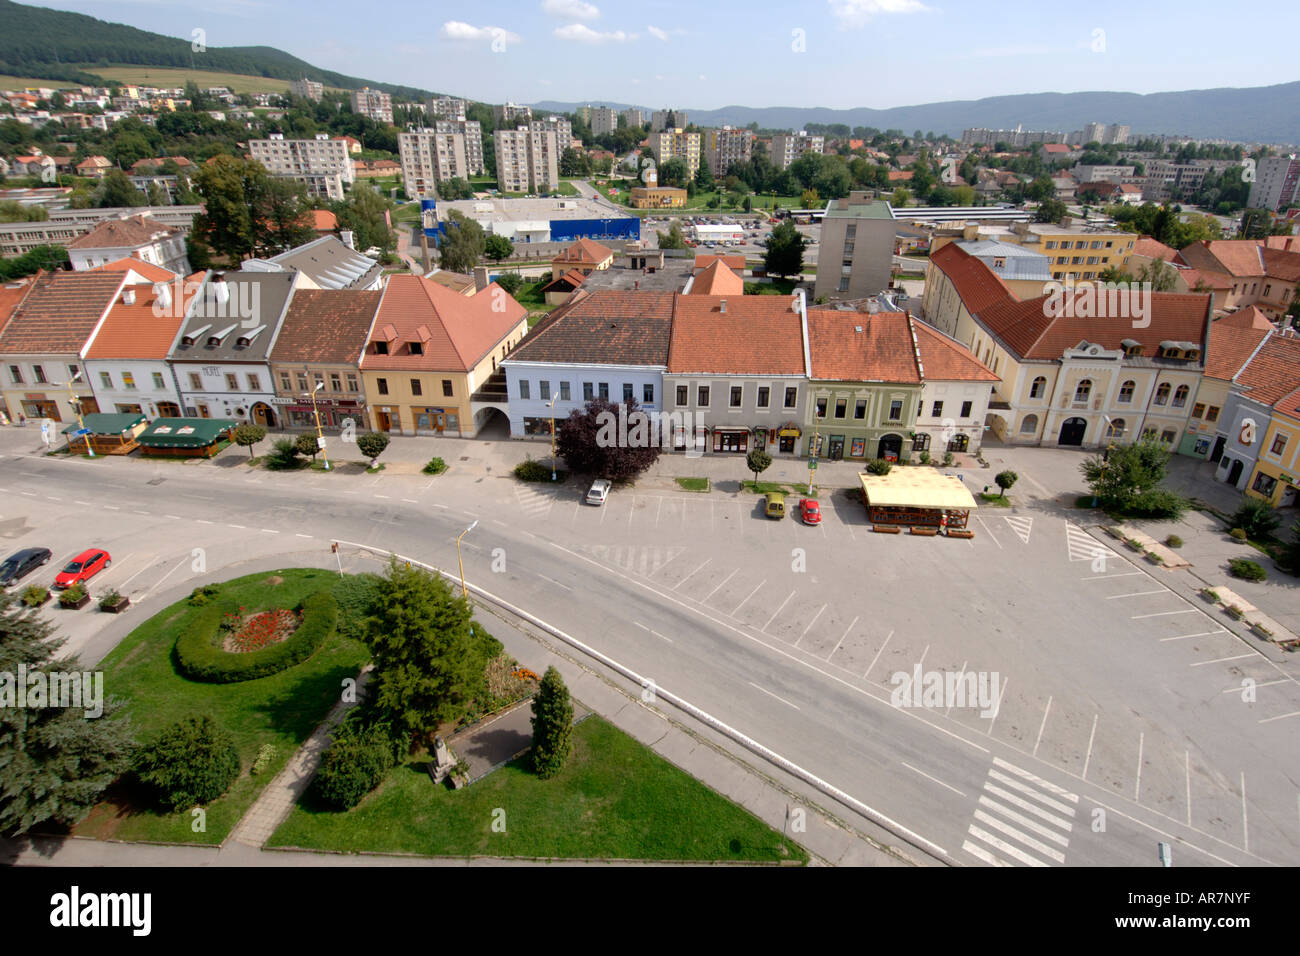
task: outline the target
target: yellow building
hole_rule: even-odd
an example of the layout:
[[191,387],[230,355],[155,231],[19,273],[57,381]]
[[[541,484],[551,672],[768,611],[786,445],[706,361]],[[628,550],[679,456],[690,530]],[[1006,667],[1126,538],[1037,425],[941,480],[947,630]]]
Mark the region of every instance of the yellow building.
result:
[[630,204],[633,208],[646,209],[679,208],[684,207],[687,199],[687,190],[673,187],[650,187],[633,187],[630,192]]
[[1244,490],[1247,495],[1265,500],[1276,507],[1295,506],[1300,498],[1300,426],[1300,390],[1290,394],[1278,402],[1264,435],[1255,469]]
[[1125,269],[1138,238],[1135,234],[1081,224],[1066,216],[1060,224],[1019,222],[1004,226],[981,226],[973,224],[963,228],[959,235],[956,230],[937,230],[930,249],[932,256],[948,243],[960,239],[972,240],[983,239],[1017,244],[1047,257],[1053,279],[1081,281],[1099,279],[1107,268]]
[[701,134],[697,132],[687,132],[679,127],[650,135],[650,144],[654,152],[657,165],[661,167],[671,159],[676,158],[682,159],[686,166],[690,179],[694,178],[698,170],[701,156]]

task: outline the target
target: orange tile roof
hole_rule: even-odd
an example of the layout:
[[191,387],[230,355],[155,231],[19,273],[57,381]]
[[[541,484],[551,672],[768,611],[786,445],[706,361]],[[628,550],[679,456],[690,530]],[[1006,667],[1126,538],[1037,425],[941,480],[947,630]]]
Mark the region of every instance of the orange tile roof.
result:
[[13,281],[0,286],[0,333],[3,331],[12,315],[34,286],[36,278],[44,273],[38,273],[37,277],[31,277]]
[[1236,377],[1235,382],[1244,389],[1247,398],[1270,406],[1284,398],[1300,387],[1300,338],[1272,335],[1259,349]]
[[1215,321],[1214,326],[1222,326],[1226,328],[1273,330],[1274,326],[1273,321],[1270,317],[1256,306],[1252,305],[1238,310]]
[[100,223],[91,230],[68,243],[67,249],[127,248],[145,245],[154,241],[156,237],[170,235],[178,230],[155,220],[138,215],[119,220],[107,220]]
[[704,295],[733,296],[744,295],[744,280],[720,261],[716,261],[694,277],[690,291],[690,295]]
[[[362,369],[468,371],[494,349],[499,342],[525,318],[526,310],[494,282],[475,296],[467,297],[418,276],[395,274],[389,278],[374,323],[376,330],[391,324],[399,344],[393,350],[399,354],[378,355],[368,346],[361,364]],[[409,354],[405,342],[422,341],[423,354]],[[493,305],[500,300],[505,308],[498,312]]]
[[1163,259],[1167,262],[1172,262],[1178,255],[1178,251],[1149,236],[1143,235],[1136,240],[1132,251],[1133,255],[1148,257],[1152,259]]
[[1183,267],[1178,270],[1179,276],[1186,285],[1189,291],[1194,291],[1198,283],[1203,281],[1208,288],[1215,291],[1230,290],[1233,284],[1233,278],[1225,273],[1187,267]]
[[86,271],[103,271],[122,272],[133,271],[138,275],[152,282],[169,282],[176,278],[176,274],[162,267],[134,257],[125,257]]
[[827,308],[810,308],[808,312],[808,329],[813,379],[836,381],[871,381],[918,384],[922,381],[910,324],[905,313],[885,313],[871,314]]
[[888,179],[890,182],[901,181],[909,181],[913,178],[914,170],[890,170],[888,173]]
[[673,293],[606,290],[591,292],[580,290],[531,330],[525,339],[510,355],[508,360],[524,362],[663,366],[667,363],[675,297]]
[[553,258],[552,262],[599,265],[614,255],[614,251],[583,236]]
[[1231,381],[1259,345],[1273,328],[1271,322],[1263,329],[1242,321],[1250,310],[1242,310],[1232,315],[1214,321],[1211,326],[1204,376],[1221,381]]
[[745,255],[741,254],[695,254],[693,269],[697,274],[717,261],[721,261],[730,269],[743,275],[746,265]]
[[683,296],[678,294],[675,298],[668,370],[675,374],[801,375],[805,373],[802,324],[789,296]]
[[95,327],[108,310],[118,290],[124,283],[125,276],[119,273],[85,272],[57,272],[40,275],[0,335],[0,354],[78,353]]
[[270,356],[272,362],[307,362],[355,364],[366,347],[368,336],[382,295],[380,291],[337,290],[332,289],[310,290],[300,289],[295,291]]
[[914,331],[921,358],[923,377],[925,381],[997,382],[1001,378],[975,357],[966,346],[923,322],[909,317],[909,323]]
[[[183,291],[184,301],[178,305],[175,301],[168,307],[158,306],[161,316],[154,314],[154,305],[158,298],[155,283],[128,285],[116,296],[112,307],[85,354],[86,359],[165,359],[183,322],[188,301],[198,290],[197,285]],[[135,302],[129,306],[124,301],[123,296],[127,290],[135,291]],[[176,283],[168,283],[169,294],[175,296]]]
[[954,242],[949,242],[931,255],[931,261],[950,279],[968,311],[973,314],[982,310],[993,303],[1009,297],[1014,301],[1016,297],[1008,285],[982,261],[971,255]]
[[332,232],[338,228],[338,224],[336,214],[329,210],[323,210],[315,209],[311,211],[312,228],[317,231],[326,232]]

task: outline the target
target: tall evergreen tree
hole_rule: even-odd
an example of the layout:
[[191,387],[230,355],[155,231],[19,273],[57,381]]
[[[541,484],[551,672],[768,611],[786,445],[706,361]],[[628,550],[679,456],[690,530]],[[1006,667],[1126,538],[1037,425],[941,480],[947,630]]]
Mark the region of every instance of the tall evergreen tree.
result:
[[552,665],[545,672],[533,702],[532,730],[533,734],[532,761],[535,772],[542,778],[550,778],[561,771],[570,754],[572,745],[573,708],[568,689],[557,669]]

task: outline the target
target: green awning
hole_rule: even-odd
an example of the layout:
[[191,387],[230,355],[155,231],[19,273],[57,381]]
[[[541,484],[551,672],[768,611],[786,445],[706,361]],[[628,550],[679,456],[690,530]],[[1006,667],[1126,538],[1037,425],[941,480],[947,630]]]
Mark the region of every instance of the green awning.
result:
[[229,430],[238,424],[232,420],[193,418],[161,418],[156,420],[137,438],[140,444],[149,447],[201,448],[212,444],[221,438]]
[[[127,431],[146,421],[145,415],[137,413],[94,413],[83,416],[84,427],[90,430],[91,435],[105,435],[118,436]],[[79,430],[81,426],[74,422],[61,431],[64,435]]]

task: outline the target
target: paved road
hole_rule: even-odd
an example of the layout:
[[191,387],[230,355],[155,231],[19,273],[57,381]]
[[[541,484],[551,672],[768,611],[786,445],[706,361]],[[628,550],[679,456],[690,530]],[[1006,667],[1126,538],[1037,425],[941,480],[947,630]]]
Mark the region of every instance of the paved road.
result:
[[[199,552],[214,566],[258,554],[322,548],[332,539],[389,549],[445,567],[455,567],[454,537],[476,518],[481,523],[463,542],[466,577],[649,677],[930,841],[959,863],[1154,865],[1157,840],[1172,841],[1179,865],[1300,862],[1295,732],[1300,696],[1293,664],[1271,660],[1206,611],[1177,572],[1154,571],[1109,552],[1098,561],[1099,540],[1048,499],[1011,511],[985,509],[975,520],[975,541],[871,535],[860,505],[841,495],[825,500],[826,521],[819,529],[761,518],[752,496],[619,491],[603,509],[584,506],[577,486],[531,487],[475,469],[440,476],[273,474],[227,465],[8,458],[0,459],[0,523],[11,546],[50,545],[59,561],[91,539],[115,552],[111,583],[129,594],[184,579]],[[970,705],[892,707],[892,674],[923,672],[998,675],[1000,705],[984,716]],[[97,660],[120,635],[88,634],[77,649]],[[1259,686],[1255,703],[1241,701],[1240,682],[1248,676]]]

